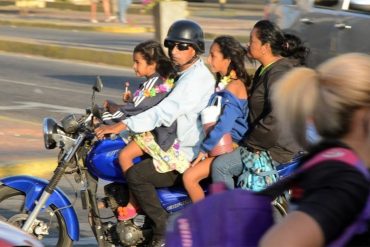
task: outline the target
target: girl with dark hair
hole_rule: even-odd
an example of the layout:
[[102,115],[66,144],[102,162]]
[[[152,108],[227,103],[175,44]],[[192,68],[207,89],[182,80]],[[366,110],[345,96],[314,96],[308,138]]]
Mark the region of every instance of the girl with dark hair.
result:
[[[249,129],[241,141],[238,149],[231,153],[219,156],[213,163],[212,168],[212,176],[213,182],[224,182],[227,188],[232,189],[235,187],[234,177],[238,177],[243,174],[244,165],[243,161],[248,161],[252,157],[262,152],[268,156],[271,169],[280,164],[288,162],[302,149],[296,143],[291,136],[286,135],[282,135],[278,127],[277,120],[274,113],[270,98],[272,86],[282,75],[294,67],[303,65],[305,62],[305,58],[308,53],[308,49],[303,46],[299,38],[293,35],[286,35],[274,24],[267,20],[261,20],[255,24],[250,34],[250,43],[248,49],[248,56],[261,64],[254,74],[253,81],[249,91],[249,112],[248,119]],[[263,177],[267,184],[272,183],[272,179]]]
[[219,36],[213,42],[210,49],[210,53],[208,57],[208,61],[212,71],[216,73],[216,77],[219,82],[215,92],[210,99],[210,105],[215,97],[221,96],[222,99],[221,104],[222,112],[217,122],[213,128],[208,134],[202,143],[198,157],[192,163],[192,167],[186,170],[183,176],[183,181],[186,189],[192,201],[196,202],[204,198],[204,193],[199,183],[203,179],[210,175],[210,168],[214,158],[210,152],[220,141],[225,133],[230,133],[234,143],[238,143],[241,139],[247,130],[248,100],[248,94],[247,89],[250,83],[250,79],[245,68],[246,50],[237,40],[230,36]]
[[[122,106],[120,106],[108,100],[104,101],[104,106],[107,110],[107,114],[103,114],[103,120],[107,121],[111,120],[114,122],[118,122],[127,117],[136,115],[150,108],[160,102],[166,95],[162,93],[155,95],[157,97],[146,97],[145,94],[148,94],[167,79],[171,80],[175,78],[176,72],[169,58],[165,54],[161,46],[158,42],[151,40],[145,41],[139,44],[134,48],[133,55],[133,62],[134,60],[133,69],[138,77],[144,77],[148,80],[141,84],[140,88],[135,93],[133,99],[130,91],[125,91],[122,98],[127,103]],[[142,103],[145,98],[145,101],[142,105]]]
[[[113,116],[119,116],[113,120],[119,122],[128,117],[136,115],[156,105],[166,97],[174,85],[174,80],[176,73],[169,58],[165,54],[161,46],[158,42],[149,40],[139,44],[134,48],[133,57],[133,69],[138,77],[146,77],[146,80],[134,94],[132,100],[121,107]],[[133,135],[133,141],[129,142],[121,151],[119,155],[119,162],[124,174],[133,164],[133,159],[140,156],[144,155],[145,144],[141,141],[143,138],[152,140],[160,150],[167,151],[175,144],[177,125],[175,121],[170,127],[161,126],[156,128],[152,131]],[[131,198],[131,202],[124,208],[119,207],[119,219],[123,220],[127,220],[136,216],[136,210],[134,204]],[[109,102],[104,105],[109,107]]]

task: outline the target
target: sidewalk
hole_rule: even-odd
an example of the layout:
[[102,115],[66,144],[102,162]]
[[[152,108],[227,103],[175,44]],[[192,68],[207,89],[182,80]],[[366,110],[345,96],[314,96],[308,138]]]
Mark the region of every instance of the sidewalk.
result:
[[[18,8],[12,5],[0,6],[0,24],[42,27],[53,27],[63,29],[73,28],[77,30],[129,33],[154,32],[153,25],[153,16],[149,13],[140,13],[142,10],[142,6],[133,4],[129,9],[128,14],[128,24],[114,23],[106,23],[103,21],[104,17],[102,12],[98,12],[98,18],[100,22],[95,24],[89,22],[90,17],[90,13],[86,5],[82,10],[72,10],[64,6],[65,9],[49,8],[39,9],[32,9],[27,16],[23,16],[19,15]],[[257,20],[262,18],[263,5],[248,4],[240,5],[239,10],[235,4],[223,11],[220,11],[215,4],[201,4],[189,3],[188,10],[189,14],[188,18],[196,21],[201,25],[205,32],[206,36],[212,39],[216,35],[225,34],[225,33],[239,37],[247,36],[248,31]],[[259,16],[255,16],[258,12]]]
[[[13,5],[0,6],[0,25],[5,26],[19,26],[49,28],[55,29],[87,31],[128,34],[132,35],[144,33],[154,35],[153,20],[153,16],[149,14],[140,13],[141,6],[133,3],[128,12],[128,24],[99,22],[95,24],[90,22],[90,13],[87,5],[79,10],[70,10],[76,6],[70,5],[64,5],[58,9],[49,7],[42,9],[32,9],[27,16],[23,16],[19,15],[18,8]],[[220,11],[217,4],[203,3],[189,3],[188,11],[189,15],[188,19],[191,19],[197,22],[203,27],[206,39],[212,40],[215,36],[227,34],[235,37],[244,43],[247,41],[249,32],[256,21],[262,18],[263,9],[263,5],[249,4],[231,4],[224,11]],[[131,66],[131,53],[117,52],[98,51],[84,47],[65,47],[45,42],[38,42],[37,39],[25,40],[7,36],[0,35],[0,50],[11,52],[17,52],[63,59],[73,59],[93,62],[97,62],[94,58],[99,57],[99,62],[106,64],[122,66]],[[98,12],[98,18],[101,20],[105,19],[102,12]]]

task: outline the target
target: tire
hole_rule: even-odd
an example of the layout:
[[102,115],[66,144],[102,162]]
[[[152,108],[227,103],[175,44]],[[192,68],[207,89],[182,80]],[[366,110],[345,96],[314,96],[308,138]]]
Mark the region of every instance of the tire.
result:
[[[25,194],[22,192],[4,185],[0,185],[0,219],[5,220],[14,225],[21,228],[23,224],[28,212],[24,211]],[[54,210],[58,209],[53,205],[48,208],[48,210],[41,211],[37,217],[38,220],[42,220],[46,225],[52,224],[48,230],[49,234],[44,236],[41,241],[45,246],[49,246],[68,247],[72,246],[72,239],[69,237],[64,219],[60,212]],[[46,211],[56,211],[53,217]]]

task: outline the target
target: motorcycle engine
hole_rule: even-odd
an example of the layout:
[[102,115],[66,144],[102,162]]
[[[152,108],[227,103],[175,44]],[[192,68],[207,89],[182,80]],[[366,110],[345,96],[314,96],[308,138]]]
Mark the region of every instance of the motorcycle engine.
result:
[[126,221],[122,221],[118,223],[116,227],[116,231],[122,244],[126,246],[132,246],[145,243],[146,242],[150,239],[152,230],[149,228],[145,227],[145,216],[143,215],[138,215],[138,216],[133,219],[134,220]]

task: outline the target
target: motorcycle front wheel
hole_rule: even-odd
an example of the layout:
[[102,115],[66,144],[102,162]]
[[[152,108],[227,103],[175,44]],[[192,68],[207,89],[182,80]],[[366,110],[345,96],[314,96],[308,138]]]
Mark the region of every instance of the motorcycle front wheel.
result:
[[[38,224],[33,230],[33,234],[46,246],[50,246],[67,247],[72,246],[72,239],[69,237],[64,219],[61,213],[57,211],[55,206],[51,205],[50,207],[44,210],[37,216]],[[28,215],[24,207],[25,205],[25,194],[21,191],[2,185],[0,188],[0,219],[18,227],[21,228],[25,221]]]

